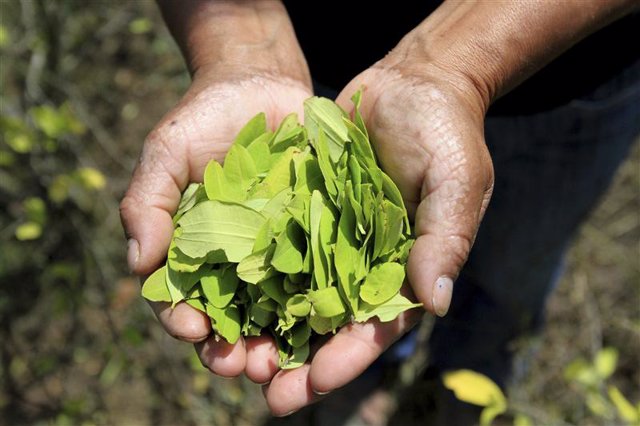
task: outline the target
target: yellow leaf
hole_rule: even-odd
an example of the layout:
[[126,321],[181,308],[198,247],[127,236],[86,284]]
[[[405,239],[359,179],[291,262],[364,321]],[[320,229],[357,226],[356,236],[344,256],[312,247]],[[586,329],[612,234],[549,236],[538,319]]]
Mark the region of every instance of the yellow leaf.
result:
[[81,168],[76,171],[76,174],[84,186],[88,189],[99,190],[105,187],[106,183],[106,179],[102,173],[98,170],[90,167],[84,167],[86,168]]
[[465,369],[444,373],[443,380],[445,387],[453,391],[456,397],[461,401],[484,407],[493,406],[507,407],[507,402],[505,397],[499,386],[486,376],[471,370],[463,370]]
[[33,222],[27,222],[18,226],[15,232],[15,235],[18,240],[23,241],[33,240],[39,238],[42,233],[42,228],[40,224]]
[[4,25],[0,25],[0,48],[4,47],[8,45],[10,41],[9,33]]
[[638,411],[625,397],[616,386],[609,386],[608,390],[608,394],[610,399],[615,406],[617,410],[619,417],[625,421],[634,424],[640,423],[640,406]]
[[607,347],[600,350],[596,355],[594,361],[594,365],[596,370],[598,374],[602,379],[606,379],[612,375],[616,368],[618,357],[618,352],[615,348]]
[[514,422],[514,426],[534,426],[533,422],[530,417],[520,413],[515,415]]

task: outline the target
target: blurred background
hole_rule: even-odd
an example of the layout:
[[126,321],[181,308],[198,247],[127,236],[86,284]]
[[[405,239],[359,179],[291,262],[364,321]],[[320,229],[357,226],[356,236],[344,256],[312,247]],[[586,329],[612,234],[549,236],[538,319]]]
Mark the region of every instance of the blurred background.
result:
[[[128,274],[125,260],[126,244],[120,224],[118,208],[146,134],[187,88],[190,81],[178,50],[167,32],[152,1],[94,1],[0,0],[0,333],[0,425],[29,424],[179,424],[248,425],[261,423],[267,412],[259,387],[241,378],[230,380],[215,378],[200,365],[191,346],[173,340],[163,332],[140,295],[138,280]],[[606,196],[580,231],[570,254],[568,269],[549,306],[544,335],[518,343],[519,353],[516,374],[508,396],[511,415],[525,416],[534,424],[623,424],[625,401],[640,412],[640,148],[637,144]],[[423,366],[423,354],[418,354],[398,378],[393,392],[405,390]]]

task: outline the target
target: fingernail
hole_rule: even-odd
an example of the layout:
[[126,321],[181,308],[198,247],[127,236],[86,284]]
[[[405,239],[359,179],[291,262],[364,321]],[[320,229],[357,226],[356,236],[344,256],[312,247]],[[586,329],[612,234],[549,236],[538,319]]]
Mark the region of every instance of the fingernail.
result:
[[449,309],[452,296],[453,282],[451,278],[444,276],[440,276],[434,284],[432,294],[432,305],[436,314],[441,317],[445,316]]
[[332,390],[321,392],[322,391],[313,390],[313,393],[319,396],[321,396],[329,394],[331,391]]
[[292,410],[284,414],[274,416],[277,417],[286,417],[296,412],[298,410]]
[[136,268],[137,263],[139,258],[139,245],[136,239],[129,239],[127,243],[128,248],[127,257],[128,266],[130,271],[133,272]]

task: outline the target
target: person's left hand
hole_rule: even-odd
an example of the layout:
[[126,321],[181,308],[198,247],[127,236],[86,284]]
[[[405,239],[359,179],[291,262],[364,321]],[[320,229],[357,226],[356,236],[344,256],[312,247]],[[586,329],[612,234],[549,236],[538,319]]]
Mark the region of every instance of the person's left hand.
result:
[[[409,257],[408,272],[410,287],[405,284],[404,293],[422,302],[425,309],[440,316],[446,314],[451,299],[453,283],[466,259],[491,193],[493,182],[492,163],[484,143],[483,122],[486,107],[483,99],[471,83],[438,67],[418,76],[410,73],[408,69],[392,65],[385,60],[356,77],[342,92],[337,101],[347,112],[353,108],[348,98],[360,87],[365,87],[361,111],[381,165],[399,187],[413,223],[417,239]],[[412,309],[399,316],[394,322],[382,323],[375,319],[368,322],[347,325],[317,349],[310,362],[295,370],[278,372],[264,389],[266,400],[274,415],[287,415],[318,399],[321,395],[343,386],[361,374],[377,357],[416,323],[424,311],[420,309]]]

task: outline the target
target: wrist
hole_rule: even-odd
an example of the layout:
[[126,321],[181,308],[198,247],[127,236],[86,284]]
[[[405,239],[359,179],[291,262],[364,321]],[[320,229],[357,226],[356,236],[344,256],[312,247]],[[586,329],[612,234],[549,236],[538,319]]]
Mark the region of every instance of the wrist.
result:
[[381,63],[385,66],[391,66],[403,73],[417,76],[439,74],[461,86],[468,86],[476,93],[485,109],[499,97],[510,90],[578,41],[610,22],[633,10],[635,2],[628,0],[613,0],[606,2],[595,0],[567,0],[562,2],[542,3],[531,1],[509,2],[491,2],[473,1],[461,2],[447,1],[416,28],[404,37],[398,45]]
[[244,2],[191,0],[176,2],[169,0],[158,0],[166,22],[181,49],[190,72],[194,77],[204,75],[237,80],[249,75],[272,75],[296,81],[307,87],[311,87],[310,77],[307,65],[284,6],[278,1],[253,0]]

